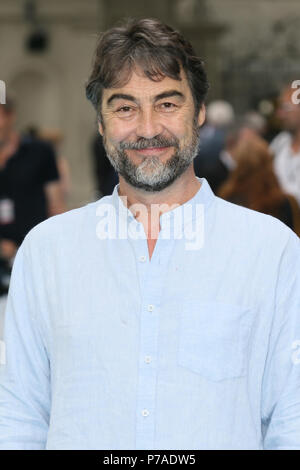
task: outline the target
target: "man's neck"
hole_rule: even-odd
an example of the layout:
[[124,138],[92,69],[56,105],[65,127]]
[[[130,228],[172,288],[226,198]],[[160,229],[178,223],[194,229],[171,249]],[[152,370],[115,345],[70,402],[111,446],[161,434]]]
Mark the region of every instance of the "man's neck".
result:
[[196,177],[193,168],[192,164],[189,169],[171,185],[163,190],[152,193],[135,188],[131,186],[120,176],[119,195],[122,199],[125,195],[125,201],[123,200],[127,207],[132,212],[136,219],[144,225],[145,232],[148,238],[157,238],[160,228],[160,223],[159,219],[160,215],[173,209],[185,203],[194,197],[200,188],[201,184]]
[[193,168],[192,164],[187,171],[171,185],[163,190],[153,193],[142,191],[131,186],[120,176],[120,181],[118,194],[121,198],[125,196],[126,198],[124,202],[134,215],[136,219],[143,225],[147,240],[149,255],[150,260],[160,231],[160,215],[173,209],[185,203],[194,197],[202,185],[196,177]]

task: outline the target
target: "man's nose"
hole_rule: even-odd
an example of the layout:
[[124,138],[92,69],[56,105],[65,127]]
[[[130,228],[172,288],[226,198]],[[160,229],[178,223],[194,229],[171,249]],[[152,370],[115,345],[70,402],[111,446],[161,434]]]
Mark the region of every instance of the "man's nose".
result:
[[141,111],[139,115],[138,122],[136,130],[138,137],[142,137],[150,139],[156,136],[162,132],[162,126],[159,120],[159,116],[151,109]]

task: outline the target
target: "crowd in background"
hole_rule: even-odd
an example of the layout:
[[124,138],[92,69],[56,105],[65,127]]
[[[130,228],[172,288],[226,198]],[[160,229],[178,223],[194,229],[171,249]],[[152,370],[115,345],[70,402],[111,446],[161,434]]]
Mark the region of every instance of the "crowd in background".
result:
[[199,152],[194,162],[194,166],[196,175],[207,179],[216,195],[236,204],[277,217],[300,236],[300,105],[293,103],[292,97],[295,90],[288,85],[282,91],[278,99],[274,117],[280,127],[274,137],[274,130],[263,116],[254,111],[250,111],[240,118],[236,118],[230,104],[222,101],[212,103],[208,106],[207,115],[207,121],[201,132]]
[[[223,100],[208,103],[206,123],[201,129],[198,154],[194,160],[195,176],[206,178],[215,194],[229,201],[278,218],[300,236],[300,105],[293,103],[292,96],[295,90],[287,85],[281,92],[271,119],[264,116],[256,111],[248,111],[243,117],[237,117],[231,105]],[[60,144],[63,137],[58,131],[41,130],[37,127],[28,129],[20,135],[15,128],[16,114],[15,103],[9,98],[5,105],[0,105],[0,296],[7,293],[10,273],[15,253],[30,229],[50,216],[64,212],[67,208],[67,199],[71,186],[70,173],[66,158],[60,153]],[[99,198],[112,193],[114,187],[118,182],[118,176],[107,158],[100,134],[96,135],[91,144],[90,152],[93,164],[95,186]]]

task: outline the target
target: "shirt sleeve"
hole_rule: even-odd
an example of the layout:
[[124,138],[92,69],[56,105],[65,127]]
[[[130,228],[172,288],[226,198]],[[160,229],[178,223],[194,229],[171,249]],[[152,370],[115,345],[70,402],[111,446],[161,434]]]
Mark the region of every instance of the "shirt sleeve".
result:
[[299,238],[291,232],[289,239],[282,256],[277,284],[276,305],[272,328],[269,340],[269,349],[265,367],[262,390],[262,427],[264,431],[264,448],[270,450],[285,450],[300,449],[300,255]]
[[50,371],[48,355],[39,321],[35,297],[35,292],[31,276],[31,263],[27,245],[28,239],[26,238],[17,253],[13,267],[5,315],[4,339],[5,351],[5,364],[1,365],[0,386],[0,449],[32,450],[45,448],[48,428],[50,409]]

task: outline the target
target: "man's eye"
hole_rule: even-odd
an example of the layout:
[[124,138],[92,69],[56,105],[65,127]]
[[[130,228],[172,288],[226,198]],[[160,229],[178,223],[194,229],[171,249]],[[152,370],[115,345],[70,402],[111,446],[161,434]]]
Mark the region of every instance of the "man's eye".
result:
[[170,111],[174,110],[177,106],[174,104],[170,102],[165,102],[160,105],[160,106],[162,110]]
[[117,112],[125,114],[123,113],[127,113],[131,111],[132,109],[132,108],[128,106],[124,106],[122,107],[118,109],[117,108]]

